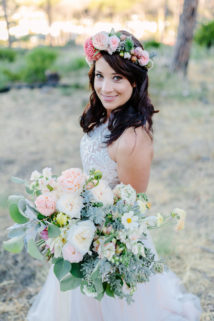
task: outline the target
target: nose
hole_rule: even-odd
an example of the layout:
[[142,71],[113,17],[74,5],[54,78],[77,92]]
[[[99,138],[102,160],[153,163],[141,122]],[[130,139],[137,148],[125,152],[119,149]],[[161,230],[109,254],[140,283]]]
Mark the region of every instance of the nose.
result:
[[102,93],[104,94],[111,93],[113,90],[113,88],[111,80],[105,79],[104,81],[103,79],[102,86]]

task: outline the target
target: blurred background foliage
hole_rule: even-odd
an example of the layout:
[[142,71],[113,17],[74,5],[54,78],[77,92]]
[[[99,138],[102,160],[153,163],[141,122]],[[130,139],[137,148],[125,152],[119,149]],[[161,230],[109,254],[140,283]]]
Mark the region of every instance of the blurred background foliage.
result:
[[[57,72],[62,80],[72,72],[86,67],[83,52],[79,49],[86,37],[100,30],[110,30],[112,26],[116,29],[125,29],[135,34],[143,43],[146,49],[167,55],[166,63],[169,69],[173,54],[173,47],[178,36],[179,17],[182,13],[184,2],[188,3],[192,0],[158,0],[149,2],[144,0],[123,0],[119,1],[109,0],[81,0],[77,2],[73,0],[0,0],[0,89],[16,83],[38,83],[47,81],[47,72]],[[193,0],[198,11],[194,37],[194,56],[207,56],[206,48],[210,49],[210,55],[214,44],[214,2],[207,0]],[[186,65],[188,65],[189,58],[187,53],[187,60]]]

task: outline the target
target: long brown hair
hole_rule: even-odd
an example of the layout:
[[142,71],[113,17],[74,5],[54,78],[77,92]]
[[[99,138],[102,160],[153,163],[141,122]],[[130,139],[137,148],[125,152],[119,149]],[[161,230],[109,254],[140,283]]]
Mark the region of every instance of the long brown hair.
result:
[[[135,84],[132,95],[128,101],[123,105],[118,107],[112,111],[109,120],[108,127],[110,131],[110,135],[106,136],[106,141],[104,142],[108,145],[119,138],[126,128],[133,127],[135,128],[143,126],[150,135],[153,131],[152,124],[153,126],[152,115],[157,112],[151,102],[148,93],[148,86],[149,82],[148,78],[147,69],[119,56],[117,53],[110,55],[105,51],[101,51],[102,56],[115,72],[121,74],[128,79],[131,85]],[[95,126],[98,126],[107,120],[107,111],[103,106],[94,89],[95,68],[95,64],[94,62],[88,74],[90,88],[92,92],[90,96],[89,102],[86,106],[80,119],[80,125],[86,133],[90,132]],[[126,31],[121,30],[120,33],[127,36],[131,36],[134,42],[134,46],[143,48],[142,44],[133,35]],[[148,123],[148,128],[144,126]]]

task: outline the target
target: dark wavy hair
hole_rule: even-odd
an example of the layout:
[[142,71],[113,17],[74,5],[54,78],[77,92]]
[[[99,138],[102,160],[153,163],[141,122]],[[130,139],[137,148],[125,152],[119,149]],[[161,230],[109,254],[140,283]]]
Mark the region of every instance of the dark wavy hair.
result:
[[[122,75],[127,78],[131,85],[136,84],[133,88],[133,92],[129,100],[124,104],[111,111],[108,126],[109,131],[110,129],[110,135],[106,136],[105,144],[109,145],[120,137],[124,130],[130,127],[134,127],[135,130],[138,127],[143,126],[151,138],[153,131],[152,124],[153,126],[152,115],[157,112],[151,102],[148,93],[148,86],[149,82],[148,78],[147,69],[119,56],[117,53],[110,55],[105,51],[101,51],[102,56],[115,72]],[[85,133],[89,133],[95,126],[98,126],[107,121],[107,111],[103,106],[94,89],[95,68],[95,64],[94,62],[89,72],[89,85],[92,91],[89,101],[84,110],[80,118],[80,125]],[[131,34],[127,31],[121,30],[120,33],[127,36],[131,36],[134,42],[134,46],[143,48],[142,44]],[[149,125],[146,127],[146,123]]]

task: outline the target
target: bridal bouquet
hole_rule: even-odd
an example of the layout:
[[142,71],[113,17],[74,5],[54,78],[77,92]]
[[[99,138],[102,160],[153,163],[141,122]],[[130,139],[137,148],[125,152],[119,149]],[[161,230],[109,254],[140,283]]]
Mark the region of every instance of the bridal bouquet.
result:
[[30,184],[18,178],[12,178],[16,182],[25,184],[27,193],[31,196],[31,201],[20,195],[10,195],[9,200],[9,209],[11,217],[16,223],[9,228],[9,240],[5,241],[3,245],[5,249],[13,253],[19,253],[25,247],[30,255],[39,260],[46,259],[51,260],[54,266],[54,272],[60,283],[61,290],[65,291],[80,287],[83,294],[101,300],[105,293],[112,297],[125,298],[130,303],[137,284],[148,281],[151,275],[163,271],[163,263],[157,259],[151,248],[146,247],[146,242],[149,229],[157,228],[166,223],[171,219],[177,219],[176,229],[182,229],[184,222],[185,211],[178,209],[173,210],[170,215],[166,216],[159,214],[149,217],[147,213],[150,207],[147,197],[144,193],[138,193],[129,185],[119,184],[112,190],[102,178],[102,173],[93,169],[88,177],[79,168],[73,168],[63,171],[60,176],[53,175],[50,168],[45,168],[42,172],[34,171],[31,176]]

